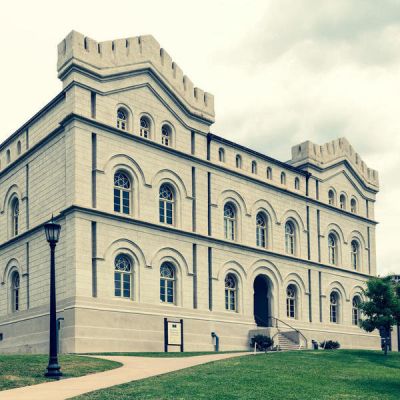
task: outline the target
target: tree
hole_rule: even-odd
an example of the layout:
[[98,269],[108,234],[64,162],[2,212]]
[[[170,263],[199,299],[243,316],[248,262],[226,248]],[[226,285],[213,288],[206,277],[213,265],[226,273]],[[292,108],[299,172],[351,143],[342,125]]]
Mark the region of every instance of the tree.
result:
[[376,329],[378,329],[384,334],[384,352],[387,356],[388,342],[387,338],[390,334],[391,328],[393,325],[400,322],[400,285],[394,282],[391,277],[379,278],[369,278],[367,282],[367,287],[364,291],[367,300],[360,303],[359,307],[363,314],[364,318],[361,320],[360,325],[366,331],[371,332]]

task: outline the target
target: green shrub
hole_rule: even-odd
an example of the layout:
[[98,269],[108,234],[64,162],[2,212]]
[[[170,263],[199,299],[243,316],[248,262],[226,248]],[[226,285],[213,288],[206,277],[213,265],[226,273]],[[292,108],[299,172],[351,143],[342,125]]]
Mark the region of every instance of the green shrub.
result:
[[251,338],[250,345],[253,349],[256,342],[256,349],[259,351],[266,351],[271,348],[272,348],[274,343],[272,339],[268,336],[260,334],[258,334]]
[[336,341],[330,340],[326,341],[324,341],[320,343],[320,347],[326,350],[339,349],[340,347],[340,343]]

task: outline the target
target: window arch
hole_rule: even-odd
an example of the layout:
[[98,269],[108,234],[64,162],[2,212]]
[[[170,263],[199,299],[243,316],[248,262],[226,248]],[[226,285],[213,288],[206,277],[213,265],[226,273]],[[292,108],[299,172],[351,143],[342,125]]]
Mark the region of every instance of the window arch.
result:
[[117,109],[117,121],[116,125],[118,129],[124,130],[128,130],[129,116],[128,112],[125,108],[121,107]]
[[268,232],[267,228],[268,228],[267,224],[268,224],[266,215],[262,212],[259,212],[256,217],[256,245],[260,247],[266,248],[268,245]]
[[347,206],[346,196],[343,194],[341,194],[339,199],[340,207],[342,210],[346,210]]
[[172,129],[169,125],[165,124],[162,127],[161,132],[161,136],[162,144],[167,147],[171,147],[172,145]]
[[300,190],[300,179],[297,177],[296,177],[294,182],[294,186],[296,190]]
[[334,323],[338,323],[339,321],[339,312],[340,298],[338,292],[334,291],[332,291],[330,295],[330,322]]
[[229,311],[237,311],[238,309],[237,305],[238,287],[238,283],[237,279],[235,275],[231,273],[230,273],[226,275],[225,280],[225,309]]
[[236,233],[237,227],[237,218],[236,207],[231,203],[229,202],[224,205],[224,235],[226,239],[231,240],[236,240],[237,232]]
[[272,169],[271,167],[267,167],[266,172],[267,179],[272,180]]
[[140,130],[139,132],[141,137],[148,138],[150,138],[151,123],[150,118],[146,116],[142,116],[140,119]]
[[336,201],[335,200],[335,194],[333,190],[331,188],[328,192],[328,203],[331,205],[335,205]]
[[297,289],[295,285],[291,284],[287,286],[286,295],[286,299],[287,317],[290,318],[296,318],[297,314]]
[[117,297],[127,298],[131,298],[132,286],[132,264],[131,259],[127,256],[123,254],[119,254],[115,259],[114,264],[114,295]]
[[225,162],[225,150],[221,147],[220,149],[219,147],[218,153],[219,161],[221,162]]
[[358,241],[356,240],[352,240],[351,243],[351,265],[354,270],[355,270],[359,269],[360,263],[360,246]]
[[175,268],[173,264],[169,262],[163,262],[160,268],[160,300],[162,303],[175,304],[176,300],[176,272]]
[[236,155],[236,159],[235,157],[236,163],[236,168],[242,168],[242,157],[240,155]]
[[6,152],[6,159],[7,163],[10,163],[11,161],[11,151],[8,149]]
[[356,326],[358,326],[360,321],[360,311],[359,307],[361,302],[360,296],[357,295],[353,297],[352,302],[352,324]]
[[11,203],[11,236],[13,237],[18,235],[20,230],[20,211],[19,200],[16,198],[14,198]]
[[121,171],[117,171],[114,175],[114,211],[125,214],[130,214],[131,190],[131,181],[127,174]]
[[257,163],[256,161],[252,161],[252,172],[253,174],[257,174]]
[[285,172],[281,172],[281,183],[282,185],[286,185],[286,176]]
[[338,242],[337,237],[334,233],[330,233],[328,236],[328,249],[329,259],[329,263],[333,265],[337,265],[338,263]]
[[352,198],[350,204],[350,208],[352,213],[357,213],[357,200],[354,198]]
[[20,139],[17,143],[17,154],[20,155],[22,151],[22,147]]
[[20,310],[20,276],[18,272],[14,271],[11,275],[11,312],[16,312]]
[[169,184],[161,184],[159,191],[159,222],[164,223],[170,225],[174,225],[175,215],[174,217],[175,211],[175,198],[173,190]]
[[285,225],[285,250],[287,254],[294,255],[296,251],[296,231],[294,223],[291,221],[287,221]]

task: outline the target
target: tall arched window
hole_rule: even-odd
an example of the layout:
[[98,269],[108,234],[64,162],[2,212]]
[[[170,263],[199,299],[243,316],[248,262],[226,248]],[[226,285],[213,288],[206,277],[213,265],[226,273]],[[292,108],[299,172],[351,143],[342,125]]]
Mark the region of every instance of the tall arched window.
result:
[[224,235],[226,239],[231,240],[235,240],[236,238],[236,210],[235,206],[231,203],[226,203],[224,207]]
[[271,167],[267,167],[266,171],[267,179],[272,180],[272,169]]
[[281,183],[282,185],[286,185],[286,176],[285,172],[282,172],[281,175]]
[[220,163],[221,162],[225,162],[225,150],[223,148],[219,148],[218,153]]
[[329,262],[330,264],[337,265],[338,261],[338,253],[337,238],[335,234],[331,233],[328,236],[328,244]]
[[294,223],[291,221],[287,221],[285,225],[285,250],[287,254],[294,255],[296,250],[295,247],[295,233],[296,235]]
[[167,184],[161,184],[159,192],[159,221],[166,224],[170,225],[174,225],[174,193],[171,187]]
[[335,205],[335,194],[333,190],[329,190],[328,195],[328,203],[331,205]]
[[242,159],[240,155],[236,155],[236,159],[235,157],[236,163],[236,168],[242,168]]
[[22,148],[21,141],[18,141],[17,144],[17,154],[20,155],[22,151]]
[[170,147],[172,143],[172,130],[170,126],[166,124],[165,123],[162,127],[161,131],[162,137],[162,144],[168,147]]
[[287,316],[289,318],[296,318],[297,308],[296,302],[297,292],[296,287],[292,284],[287,287],[286,296]]
[[257,246],[265,248],[267,247],[267,219],[264,213],[263,212],[259,212],[256,217],[256,242]]
[[11,311],[14,312],[19,311],[20,307],[20,277],[19,273],[16,271],[12,273],[11,278]]
[[231,311],[237,311],[237,278],[232,274],[230,273],[226,275],[225,280],[225,309]]
[[12,202],[11,209],[11,224],[12,222],[11,230],[12,236],[16,236],[19,234],[20,220],[19,221],[20,213],[19,200],[15,198]]
[[361,300],[359,296],[357,295],[358,296],[354,296],[352,300],[352,324],[356,326],[358,326],[360,321],[360,313],[359,306],[361,302]]
[[296,177],[294,182],[294,186],[296,190],[300,190],[300,179],[297,177]]
[[340,208],[344,210],[346,210],[346,196],[343,194],[341,194],[340,197]]
[[140,136],[145,138],[149,138],[150,137],[150,133],[151,123],[149,118],[145,116],[142,116],[140,119]]
[[350,204],[352,214],[353,213],[357,213],[357,202],[355,198],[352,198]]
[[176,277],[175,268],[172,263],[168,262],[164,262],[160,268],[160,301],[164,303],[175,304]]
[[330,322],[334,323],[338,323],[339,321],[339,296],[337,292],[336,291],[332,291],[330,295]]
[[117,128],[121,129],[122,130],[127,130],[128,128],[128,111],[123,108],[119,108],[117,111]]
[[257,165],[256,161],[252,161],[252,172],[253,174],[257,174]]
[[114,286],[115,290],[114,292],[116,297],[131,298],[132,274],[132,264],[130,259],[127,255],[120,254],[115,258],[114,267]]
[[357,240],[352,240],[351,243],[351,265],[354,270],[356,270],[359,268],[360,260],[360,248],[359,244]]
[[114,211],[119,212],[125,214],[130,214],[131,185],[131,182],[128,176],[124,172],[118,171],[114,175]]

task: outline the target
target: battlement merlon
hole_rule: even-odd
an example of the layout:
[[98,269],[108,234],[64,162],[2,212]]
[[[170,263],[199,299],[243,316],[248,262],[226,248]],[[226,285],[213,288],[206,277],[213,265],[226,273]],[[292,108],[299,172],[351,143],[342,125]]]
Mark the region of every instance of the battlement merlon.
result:
[[322,145],[318,145],[308,141],[292,147],[292,157],[289,162],[291,165],[298,166],[308,163],[315,165],[321,168],[326,168],[333,164],[346,159],[368,186],[377,191],[379,190],[379,178],[378,173],[376,170],[369,168],[350,144],[346,138],[340,138]]
[[70,68],[75,65],[90,71],[103,78],[118,74],[124,74],[149,67],[174,94],[178,96],[193,114],[212,123],[215,121],[214,96],[194,86],[192,82],[182,71],[169,55],[151,35],[141,36],[102,42],[98,42],[72,30],[58,46],[58,57],[57,68],[59,78],[63,80]]

